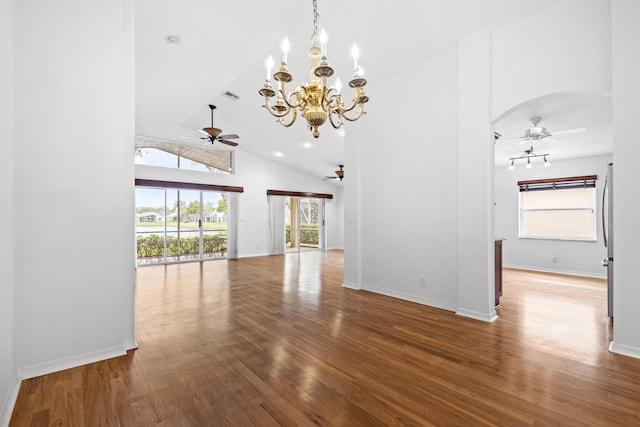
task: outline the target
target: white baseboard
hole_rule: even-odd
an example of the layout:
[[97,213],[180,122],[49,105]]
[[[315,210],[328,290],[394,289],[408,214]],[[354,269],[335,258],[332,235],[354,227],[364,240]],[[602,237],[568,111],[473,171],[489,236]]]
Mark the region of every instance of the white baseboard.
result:
[[361,289],[368,291],[392,297],[433,307],[450,311],[455,311],[455,305],[445,302],[415,295],[396,291],[391,289],[367,285],[363,285]]
[[21,381],[17,376],[13,380],[8,393],[0,411],[0,427],[7,427],[9,424],[12,415],[13,409],[15,405],[20,387]]
[[122,346],[117,346],[78,355],[75,355],[37,364],[18,368],[17,372],[19,379],[27,379],[80,366],[108,359],[125,355],[127,349]]
[[456,315],[481,321],[491,323],[498,319],[498,316],[494,309],[491,313],[487,314],[488,313],[483,313],[471,310],[461,309],[456,310]]
[[135,350],[139,348],[137,341],[134,339],[132,340],[127,340],[123,343],[123,347],[125,351],[131,350]]
[[640,347],[629,346],[620,344],[617,344],[612,340],[609,347],[609,351],[613,353],[622,355],[638,359],[640,359]]
[[606,268],[602,274],[598,274],[586,272],[582,272],[567,270],[546,268],[542,267],[526,266],[517,265],[503,264],[503,268],[508,268],[522,270],[527,270],[539,272],[543,272],[561,274],[574,276],[595,278],[599,278],[606,279],[607,277],[606,272]]
[[[238,254],[237,257],[230,259],[234,259],[249,258],[256,257],[271,256],[271,254],[267,253],[256,253],[252,254],[249,253],[245,254]],[[279,255],[283,255],[285,254],[281,254]]]
[[343,282],[343,287],[346,288],[354,290],[362,290],[362,286],[361,285],[347,282]]

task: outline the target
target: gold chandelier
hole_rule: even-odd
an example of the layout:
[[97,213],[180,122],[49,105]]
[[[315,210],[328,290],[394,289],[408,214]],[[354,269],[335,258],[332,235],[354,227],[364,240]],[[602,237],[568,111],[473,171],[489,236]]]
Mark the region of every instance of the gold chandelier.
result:
[[[293,79],[287,68],[287,58],[289,47],[289,43],[286,37],[282,44],[284,55],[279,70],[272,76],[278,83],[278,88],[274,90],[271,83],[271,72],[273,65],[273,59],[271,55],[267,61],[267,74],[264,86],[258,93],[264,97],[264,107],[274,116],[278,118],[277,122],[286,127],[290,127],[295,121],[299,112],[306,119],[309,129],[315,138],[319,137],[318,127],[324,124],[327,118],[333,127],[337,129],[343,125],[343,120],[356,121],[365,114],[364,105],[369,99],[364,92],[364,87],[367,82],[362,76],[362,70],[358,65],[359,51],[355,43],[351,52],[354,62],[354,70],[352,80],[347,84],[355,90],[355,96],[350,106],[345,106],[342,99],[340,78],[336,79],[335,86],[327,86],[327,79],[333,75],[334,70],[329,66],[326,55],[326,46],[327,36],[323,30],[318,34],[318,23],[317,0],[313,0],[313,26],[312,43],[309,53],[311,59],[310,82],[301,84],[288,94],[285,86]],[[270,103],[272,97],[276,97],[275,105]]]

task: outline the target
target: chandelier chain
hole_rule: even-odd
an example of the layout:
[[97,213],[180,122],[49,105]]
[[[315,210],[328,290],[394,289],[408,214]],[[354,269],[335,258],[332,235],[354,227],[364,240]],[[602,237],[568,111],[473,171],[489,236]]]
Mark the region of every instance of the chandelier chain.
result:
[[317,43],[318,39],[319,19],[319,15],[317,9],[317,0],[312,0],[313,6],[313,29],[312,40]]

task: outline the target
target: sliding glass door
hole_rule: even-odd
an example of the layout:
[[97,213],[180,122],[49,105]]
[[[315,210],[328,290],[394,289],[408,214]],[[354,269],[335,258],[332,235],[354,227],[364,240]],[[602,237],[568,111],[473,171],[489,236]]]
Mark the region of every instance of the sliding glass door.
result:
[[138,265],[192,261],[199,261],[207,259],[226,258],[228,237],[228,211],[227,204],[228,194],[220,192],[183,189],[136,187],[136,233]]
[[323,227],[324,223],[324,200],[320,199],[288,197],[286,201],[285,216],[285,227],[286,247],[288,251],[295,251],[319,249],[324,249]]

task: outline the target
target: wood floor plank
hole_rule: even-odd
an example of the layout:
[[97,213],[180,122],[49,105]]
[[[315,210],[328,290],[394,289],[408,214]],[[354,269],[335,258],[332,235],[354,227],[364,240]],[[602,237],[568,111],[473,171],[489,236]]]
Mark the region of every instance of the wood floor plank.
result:
[[23,381],[10,426],[66,425],[71,426],[442,426],[640,426],[640,361],[607,352],[613,326],[606,314],[606,286],[603,280],[505,269],[499,319],[490,324],[461,317],[451,312],[371,293],[342,288],[342,252],[333,251],[139,268],[136,279],[136,335],[140,348],[121,357]]

